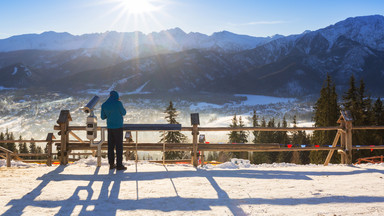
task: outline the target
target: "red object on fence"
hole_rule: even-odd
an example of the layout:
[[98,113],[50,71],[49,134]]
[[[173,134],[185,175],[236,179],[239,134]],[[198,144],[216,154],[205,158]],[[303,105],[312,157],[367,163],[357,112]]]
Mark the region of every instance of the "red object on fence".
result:
[[290,148],[292,147],[292,144],[287,144],[287,147]]
[[209,144],[211,142],[205,142],[205,144]]
[[[374,147],[374,145],[370,145],[370,147]],[[371,149],[371,152],[373,152],[373,149]]]
[[315,145],[315,147],[320,147],[320,145]]

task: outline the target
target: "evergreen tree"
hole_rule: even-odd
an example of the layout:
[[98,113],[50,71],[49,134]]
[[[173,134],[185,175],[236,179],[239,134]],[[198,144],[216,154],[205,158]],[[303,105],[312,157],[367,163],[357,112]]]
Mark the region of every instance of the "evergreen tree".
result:
[[[27,145],[24,141],[24,143],[20,142],[19,145],[19,153],[29,153]],[[20,134],[19,140],[22,140],[22,136]]]
[[32,142],[31,140],[29,147],[30,151],[30,153],[37,153],[37,149],[36,144],[33,140],[35,139],[31,138]]
[[[275,152],[264,152],[260,153],[255,153],[253,156],[253,162],[257,164],[264,163],[270,163],[276,160],[277,153]],[[278,142],[276,138],[276,133],[272,131],[260,131],[258,136],[257,143],[263,144],[270,143],[276,143]],[[275,119],[273,118],[268,121],[268,126],[265,119],[263,116],[261,123],[261,127],[275,127]]]
[[[163,134],[162,132],[160,143],[182,143],[186,141],[187,139],[185,135],[178,131],[168,131]],[[165,118],[169,124],[179,124],[176,119],[178,115],[176,108],[174,108],[172,101],[170,101],[169,105],[164,112],[166,114]],[[185,153],[181,151],[168,151],[166,152],[165,153],[165,159],[182,159],[185,155]]]
[[[344,101],[344,105],[345,109],[350,111],[353,119],[353,125],[355,126],[370,125],[375,124],[375,115],[373,109],[371,100],[369,96],[366,96],[365,84],[361,79],[359,88],[355,88],[355,80],[353,76],[351,76],[350,83],[350,87],[343,97]],[[370,145],[375,143],[375,131],[361,130],[355,130],[352,135],[353,145]],[[357,159],[358,158],[372,156],[371,152],[367,151],[357,151],[353,150],[353,158]],[[376,149],[374,153],[379,153]]]
[[[252,127],[258,127],[260,126],[258,122],[258,117],[256,111],[257,110],[253,110],[252,121]],[[259,135],[259,131],[253,131],[252,134],[253,132],[254,139],[252,141],[253,143],[257,143],[258,135]]]
[[379,125],[384,125],[384,109],[383,104],[380,97],[375,101],[373,108],[374,120],[374,124],[378,126]]
[[[383,104],[380,97],[375,101],[373,107],[374,125],[378,126],[380,125],[384,125],[384,109]],[[379,145],[383,145],[384,143],[384,130],[377,130],[375,131],[374,132],[374,143]]]
[[[267,131],[266,134],[267,134],[266,139],[268,143],[275,143],[279,142],[277,140],[277,135],[276,137],[277,133],[274,131]],[[269,120],[268,123],[267,127],[271,128],[275,128],[276,127],[275,124],[275,119],[273,118]]]
[[[14,152],[18,153],[17,152],[16,144],[13,142],[8,142],[10,143],[6,143],[5,148],[6,148],[11,151]],[[14,132],[8,132],[8,128],[7,130],[6,135],[6,140],[15,140],[13,133]]]
[[[5,140],[5,136],[3,132],[1,132],[0,135],[0,140]],[[5,147],[5,143],[0,143],[1,148],[2,147]]]
[[[337,101],[337,94],[333,83],[330,76],[327,74],[326,80],[320,92],[320,97],[315,104],[314,109],[315,111],[314,116],[315,126],[317,127],[336,126],[340,114],[339,107]],[[314,131],[312,139],[312,145],[327,146],[332,144],[336,134],[336,131]],[[328,151],[311,151],[309,155],[311,163],[318,164],[324,162]],[[350,97],[356,97],[352,93],[357,91],[353,84],[353,89],[351,89],[351,93]],[[353,77],[351,79],[355,80]]]
[[[297,147],[298,147],[304,144],[308,145],[310,141],[305,131],[294,131],[292,135],[292,143]],[[308,152],[304,152],[294,151],[292,154],[291,163],[301,164],[304,163],[309,163],[309,154]],[[296,116],[294,116],[293,123],[293,127],[296,128],[297,126],[297,121]]]
[[[278,131],[277,134],[277,140],[279,144],[284,144],[285,147],[287,143],[288,145],[290,142],[289,135],[288,137],[287,131]],[[278,152],[276,159],[276,162],[280,163],[283,162],[290,162],[290,159],[292,155],[292,152]],[[285,117],[284,115],[283,120],[282,127],[285,128],[289,127]],[[278,126],[279,129],[281,126],[279,121]]]
[[[267,140],[267,132],[265,131],[260,131],[258,134],[258,136],[255,143],[265,143],[269,142]],[[262,127],[266,127],[266,121],[264,117],[262,117],[262,120],[260,126]]]
[[[36,153],[41,154],[43,153],[43,150],[41,146],[37,146],[36,149]],[[40,156],[38,157],[36,158],[38,159],[42,159],[42,157]]]
[[[246,143],[249,141],[247,140],[248,136],[247,132],[243,131],[232,131],[228,134],[229,136],[229,142],[232,143]],[[240,116],[238,121],[237,118],[236,114],[235,114],[230,125],[231,128],[242,128],[244,127],[244,123],[241,116]],[[247,157],[247,152],[233,152],[235,153],[231,153],[237,158],[241,158],[246,159]]]
[[[248,133],[245,131],[239,131],[238,135],[238,139],[239,143],[247,143],[248,141]],[[245,126],[241,116],[239,118],[239,127],[242,128]]]
[[[238,131],[232,131],[228,134],[229,136],[229,143],[238,143],[239,138],[239,134]],[[235,114],[232,119],[232,123],[229,126],[232,128],[237,128],[238,126],[238,122],[236,114]]]
[[[253,152],[251,159],[251,163],[258,164],[265,163],[269,163],[270,161],[267,153],[265,152]],[[258,121],[258,117],[256,111],[257,110],[253,110],[252,121],[252,127],[259,127],[260,125]],[[251,141],[255,144],[259,143],[260,141],[260,136],[259,136],[261,132],[257,131],[253,131],[252,134],[253,132],[254,139]],[[262,123],[264,126],[261,127],[265,127],[265,125],[266,123],[264,118],[263,118]]]
[[[280,143],[283,144],[288,144],[290,141],[289,137],[287,133],[287,131],[284,131],[280,134],[282,134],[280,139]],[[287,128],[288,126],[288,124],[286,120],[286,118],[284,115],[282,125],[283,128]]]

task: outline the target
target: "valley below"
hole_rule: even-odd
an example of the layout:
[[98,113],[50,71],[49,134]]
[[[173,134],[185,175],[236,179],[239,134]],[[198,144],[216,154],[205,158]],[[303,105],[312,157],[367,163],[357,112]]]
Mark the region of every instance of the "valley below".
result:
[[[131,124],[167,124],[164,111],[171,100],[179,114],[176,120],[183,126],[190,127],[190,113],[200,113],[200,127],[211,127],[215,126],[228,127],[234,115],[241,116],[246,127],[252,126],[251,119],[253,110],[257,111],[259,123],[263,117],[267,121],[273,117],[276,123],[281,122],[284,115],[289,125],[296,114],[299,124],[311,126],[312,110],[313,102],[304,99],[275,97],[256,95],[237,95],[201,93],[185,95],[169,94],[165,95],[147,94],[127,94],[121,93],[121,99],[127,111],[124,122]],[[59,116],[61,110],[69,110],[72,118],[70,125],[80,126],[85,125],[87,114],[80,110],[95,94],[75,94],[71,95],[59,93],[14,89],[0,91],[2,96],[0,100],[0,131],[5,133],[7,130],[13,133],[17,140],[21,135],[23,139],[45,139],[48,132],[54,132],[55,136],[59,137],[53,128]],[[208,142],[223,143],[228,142],[227,132],[210,132],[206,136]],[[148,132],[139,132],[139,142],[159,142],[161,133]],[[98,126],[105,126],[106,122],[100,118],[101,105],[109,96],[105,95],[99,95],[100,101],[96,106],[94,112],[98,119]],[[85,133],[77,132],[78,136],[85,140]],[[191,135],[186,133],[189,142],[191,142]]]

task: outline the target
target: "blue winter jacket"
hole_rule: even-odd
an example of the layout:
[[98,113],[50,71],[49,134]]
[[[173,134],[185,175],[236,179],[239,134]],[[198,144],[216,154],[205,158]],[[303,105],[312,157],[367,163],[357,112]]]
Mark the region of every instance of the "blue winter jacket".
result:
[[123,126],[123,116],[126,115],[126,111],[122,104],[119,100],[119,94],[115,91],[111,91],[110,96],[102,105],[101,108],[101,118],[102,120],[107,119],[107,128],[111,129],[122,128]]

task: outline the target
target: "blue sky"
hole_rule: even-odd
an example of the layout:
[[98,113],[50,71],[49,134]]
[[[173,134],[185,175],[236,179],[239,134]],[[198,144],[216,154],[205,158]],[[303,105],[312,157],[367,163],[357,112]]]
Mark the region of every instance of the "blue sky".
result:
[[[68,32],[75,35],[113,31],[125,32],[140,31],[147,33],[178,27],[187,32],[199,32],[210,35],[214,32],[226,30],[239,34],[245,34],[255,36],[271,36],[275,34],[289,35],[301,33],[306,30],[316,30],[327,26],[350,17],[372,15],[377,14],[384,15],[384,0],[378,0],[182,0],[42,0],[0,0],[0,38],[5,38],[15,35],[33,33],[40,33],[47,31]],[[136,7],[135,1],[146,1],[152,10],[141,9],[134,11],[128,9]],[[127,2],[132,5],[123,4]]]

